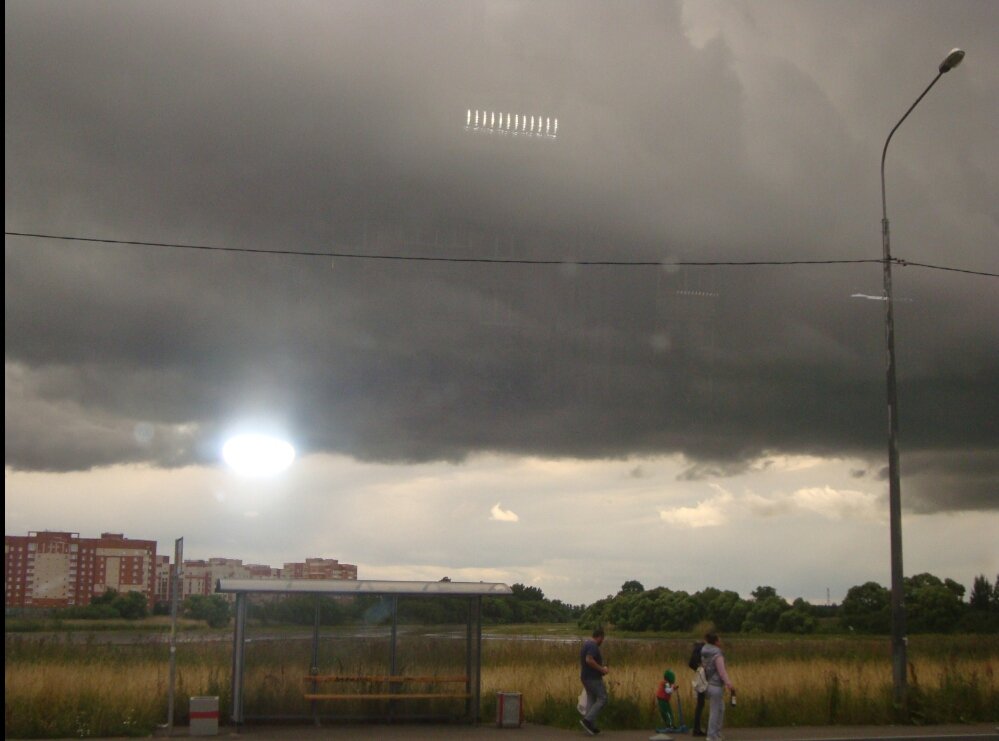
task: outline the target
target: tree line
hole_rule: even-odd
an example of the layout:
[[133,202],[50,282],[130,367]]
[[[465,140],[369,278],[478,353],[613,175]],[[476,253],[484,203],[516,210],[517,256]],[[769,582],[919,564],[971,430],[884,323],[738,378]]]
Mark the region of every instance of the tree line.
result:
[[[662,587],[646,590],[640,582],[632,580],[624,583],[618,593],[589,605],[578,620],[581,628],[591,629],[600,625],[630,631],[688,632],[705,623],[711,623],[717,630],[729,633],[797,633],[832,632],[889,633],[891,626],[890,591],[874,581],[851,587],[841,605],[825,606],[813,605],[800,598],[790,601],[780,596],[774,587],[758,586],[747,600],[734,591],[708,588],[692,594]],[[957,582],[924,573],[903,579],[908,633],[999,632],[999,575],[993,585],[984,575],[975,578],[969,599],[965,601],[965,587]]]
[[[813,605],[802,599],[786,600],[772,586],[759,586],[745,599],[734,591],[710,587],[694,593],[662,587],[647,589],[637,579],[624,582],[619,592],[585,607],[547,598],[540,588],[514,583],[511,596],[482,598],[482,617],[484,624],[575,623],[587,631],[600,625],[626,631],[689,632],[707,623],[726,633],[782,633],[847,632],[887,635],[891,628],[890,591],[874,581],[851,587],[840,605]],[[993,583],[983,574],[975,578],[969,595],[960,583],[925,573],[903,579],[908,633],[999,633],[999,574]],[[249,601],[249,617],[262,624],[313,625],[318,608],[320,624],[383,624],[391,620],[392,606],[389,598],[366,595],[346,599],[311,595],[293,595]],[[404,624],[463,624],[468,618],[469,602],[457,596],[399,598],[396,617]],[[120,618],[135,620],[148,616],[146,601],[140,593],[109,590],[88,605],[56,611],[63,618]],[[182,615],[221,628],[231,620],[231,606],[224,597],[194,595],[183,601]],[[157,605],[157,612],[167,613],[167,605]]]
[[[348,598],[316,597],[312,595],[294,595],[280,598],[251,601],[247,616],[264,624],[281,623],[313,625],[318,606],[320,625],[351,624],[382,624],[391,618],[392,605],[389,598],[366,595]],[[517,583],[512,586],[512,595],[505,597],[483,597],[482,602],[482,621],[488,624],[548,623],[570,622],[582,615],[583,605],[576,606],[546,598],[541,589]],[[402,623],[431,625],[464,623],[468,619],[469,603],[465,598],[444,596],[399,598],[397,606],[397,618]]]
[[[318,608],[321,625],[354,624],[382,624],[390,619],[392,607],[388,598],[366,595],[344,598],[309,595],[291,595],[278,598],[250,599],[248,617],[263,624],[284,624],[313,625]],[[517,583],[512,586],[512,595],[508,597],[485,597],[482,601],[482,620],[488,624],[550,623],[569,622],[577,619],[583,611],[583,605],[572,605],[546,598],[541,589]],[[149,615],[145,597],[139,592],[118,593],[115,589],[108,589],[105,594],[93,597],[89,605],[44,611],[53,617],[68,619],[116,619],[139,620]],[[433,624],[463,623],[467,620],[469,607],[467,599],[443,596],[401,598],[398,603],[398,619],[404,623]],[[181,605],[180,614],[184,617],[205,622],[211,627],[223,627],[230,622],[232,611],[231,603],[222,595],[193,595],[186,598]],[[153,614],[168,615],[170,610],[169,602],[161,602],[154,606]]]

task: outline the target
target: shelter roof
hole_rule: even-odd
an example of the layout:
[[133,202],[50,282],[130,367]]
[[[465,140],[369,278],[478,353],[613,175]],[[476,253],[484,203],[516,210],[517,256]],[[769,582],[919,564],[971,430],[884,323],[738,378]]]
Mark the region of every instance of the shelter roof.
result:
[[244,579],[222,578],[216,582],[216,593],[291,593],[345,595],[369,594],[374,595],[442,596],[503,596],[512,594],[512,589],[504,583],[432,581],[351,580],[283,579]]

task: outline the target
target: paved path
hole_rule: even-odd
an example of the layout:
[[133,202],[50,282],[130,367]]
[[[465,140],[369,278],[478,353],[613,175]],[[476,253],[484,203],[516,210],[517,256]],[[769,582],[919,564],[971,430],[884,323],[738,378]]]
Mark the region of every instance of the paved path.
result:
[[[568,730],[527,724],[515,729],[499,729],[492,725],[471,726],[459,724],[436,725],[410,724],[380,725],[347,725],[329,724],[318,728],[311,726],[244,726],[238,734],[225,727],[220,730],[220,737],[248,741],[319,741],[323,739],[386,739],[405,741],[456,741],[463,738],[478,741],[565,741],[591,738],[581,730]],[[943,739],[947,741],[981,741],[985,739],[999,740],[999,725],[991,724],[953,725],[924,727],[904,726],[848,726],[789,728],[737,728],[725,731],[725,741],[855,741],[861,740],[872,741],[883,739],[893,741]],[[601,733],[598,738],[614,741],[645,741],[653,735],[653,731],[629,730],[609,730]],[[674,741],[693,740],[689,734],[672,734]]]

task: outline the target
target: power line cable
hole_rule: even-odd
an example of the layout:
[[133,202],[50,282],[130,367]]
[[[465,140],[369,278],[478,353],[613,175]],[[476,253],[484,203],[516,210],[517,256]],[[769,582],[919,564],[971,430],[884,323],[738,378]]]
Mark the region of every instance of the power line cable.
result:
[[[722,261],[589,260],[467,257],[454,257],[427,255],[378,254],[330,251],[316,251],[219,246],[196,244],[126,240],[26,232],[6,231],[4,236],[117,245],[285,256],[369,260],[490,264],[602,266],[635,267],[722,267],[819,265],[884,263],[882,259],[760,260]],[[892,262],[902,266],[911,266],[998,278],[999,274],[907,261],[893,257]]]
[[893,262],[903,267],[920,267],[929,269],[954,272],[990,277],[999,277],[999,274],[982,271],[977,271],[953,267],[930,264],[909,261],[904,259],[894,258]]

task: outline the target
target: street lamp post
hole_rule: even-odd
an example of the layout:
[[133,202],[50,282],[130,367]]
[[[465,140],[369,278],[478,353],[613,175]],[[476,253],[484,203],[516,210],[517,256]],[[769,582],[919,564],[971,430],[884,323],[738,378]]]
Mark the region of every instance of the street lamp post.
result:
[[885,303],[887,366],[886,377],[888,420],[890,546],[891,552],[891,602],[893,697],[896,707],[905,707],[907,703],[907,658],[902,555],[901,505],[898,441],[898,422],[894,327],[889,221],[887,215],[885,188],[885,160],[889,143],[894,133],[943,74],[960,64],[966,54],[963,50],[953,49],[939,66],[937,75],[896,124],[886,139],[881,160],[881,187],[883,214],[882,225],[884,293]]

